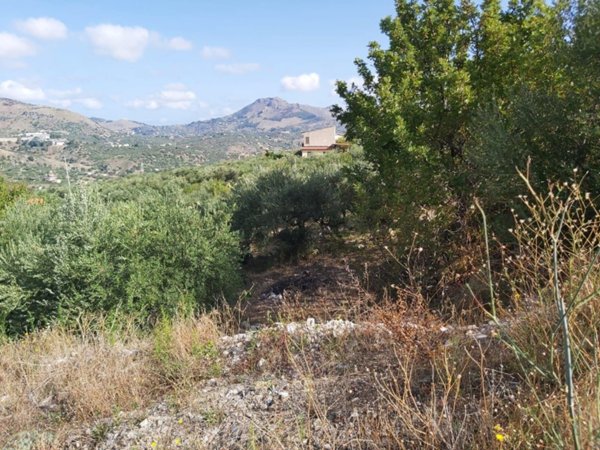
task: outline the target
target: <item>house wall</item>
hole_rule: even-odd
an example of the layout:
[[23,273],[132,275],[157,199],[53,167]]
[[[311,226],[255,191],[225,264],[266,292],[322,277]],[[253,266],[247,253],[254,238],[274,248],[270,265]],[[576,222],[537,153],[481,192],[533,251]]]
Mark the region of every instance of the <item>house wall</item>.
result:
[[301,155],[303,158],[308,157],[308,158],[322,156],[326,154],[326,153],[330,153],[333,151],[331,150],[324,150],[322,151],[303,151],[302,150]]
[[[331,127],[322,129],[304,133],[302,134],[302,138],[303,146],[328,146],[332,145],[336,143],[336,138],[335,127]],[[307,143],[307,136],[309,140]]]

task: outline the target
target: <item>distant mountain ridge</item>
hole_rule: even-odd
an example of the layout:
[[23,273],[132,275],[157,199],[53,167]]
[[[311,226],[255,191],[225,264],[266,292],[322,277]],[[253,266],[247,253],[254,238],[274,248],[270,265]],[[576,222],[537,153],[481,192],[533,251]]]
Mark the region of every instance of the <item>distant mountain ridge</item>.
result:
[[301,133],[335,125],[335,120],[328,109],[292,103],[276,97],[259,99],[234,113],[223,117],[171,126],[154,126],[130,120],[108,120],[100,118],[89,118],[71,111],[45,106],[33,105],[9,99],[0,99],[0,141],[0,172],[8,178],[22,180],[32,183],[51,182],[57,178],[54,172],[69,164],[71,179],[93,179],[122,176],[129,173],[164,170],[177,167],[208,163],[229,159],[237,159],[270,151],[297,150],[301,143]]
[[141,127],[149,126],[141,122],[133,121],[127,119],[111,120],[102,119],[102,118],[91,117],[90,119],[100,125],[116,133],[129,132]]
[[138,134],[148,136],[176,136],[187,137],[218,133],[267,133],[298,132],[333,126],[336,122],[328,108],[317,107],[288,102],[278,97],[259,99],[231,115],[202,121],[195,121],[187,124],[168,126],[156,126],[126,119],[110,120],[99,118],[90,118],[65,109],[30,104],[0,97],[0,134],[7,135],[44,130],[74,133],[85,136],[91,135],[108,137],[113,134]]
[[251,130],[269,131],[278,130],[301,130],[316,127],[324,127],[334,125],[335,121],[328,109],[298,104],[291,104],[280,98],[275,97],[259,99],[232,115],[208,121],[189,123],[186,127],[197,132],[206,128],[220,128],[224,131]]
[[230,115],[203,121],[196,121],[185,125],[167,126],[155,126],[145,125],[133,129],[134,132],[146,135],[175,135],[198,136],[214,133],[255,133],[298,132],[333,126],[336,122],[328,108],[315,107],[296,103],[289,103],[279,97],[258,99],[253,103]]

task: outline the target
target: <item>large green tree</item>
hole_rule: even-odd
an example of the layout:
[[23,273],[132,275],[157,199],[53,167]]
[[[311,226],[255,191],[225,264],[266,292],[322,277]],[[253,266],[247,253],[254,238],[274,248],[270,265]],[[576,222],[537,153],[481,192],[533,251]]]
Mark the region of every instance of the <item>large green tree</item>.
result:
[[388,183],[395,178],[398,167],[415,167],[438,166],[461,155],[466,136],[465,124],[473,98],[468,65],[472,34],[471,23],[475,16],[475,7],[467,0],[458,5],[451,0],[432,0],[424,2],[401,0],[396,2],[397,17],[387,17],[381,21],[381,31],[389,37],[389,46],[386,50],[374,41],[369,46],[369,63],[358,58],[356,65],[363,80],[363,86],[359,87],[342,82],[338,83],[337,90],[347,107],[334,106],[334,112],[340,121],[346,125],[349,139],[359,139],[371,160]]
[[575,165],[590,171],[595,170],[597,157],[598,78],[597,61],[597,0],[559,1],[551,6],[542,0],[513,0],[503,9],[499,0],[485,0],[478,8],[467,0],[458,3],[450,0],[396,0],[396,16],[383,19],[380,28],[390,41],[386,47],[371,42],[367,60],[358,59],[355,63],[362,80],[361,86],[338,81],[337,91],[346,105],[333,107],[334,114],[347,128],[348,137],[361,142],[380,179],[379,195],[384,197],[391,215],[424,217],[423,210],[455,204],[453,218],[440,225],[448,227],[453,220],[460,220],[472,195],[480,195],[490,202],[508,202],[514,192],[515,167],[523,167],[531,157],[535,182],[562,177]]

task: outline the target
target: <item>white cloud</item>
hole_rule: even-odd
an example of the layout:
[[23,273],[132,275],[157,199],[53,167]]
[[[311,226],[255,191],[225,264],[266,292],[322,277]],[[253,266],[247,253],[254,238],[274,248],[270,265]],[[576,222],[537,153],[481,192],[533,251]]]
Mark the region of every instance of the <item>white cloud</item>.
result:
[[0,83],[0,96],[23,101],[45,100],[46,96],[45,92],[41,88],[29,87],[19,82],[12,80],[6,80]]
[[144,109],[155,110],[159,108],[160,106],[157,101],[153,100],[136,99],[126,103],[126,106],[136,109]]
[[165,102],[187,102],[192,101],[196,99],[196,95],[193,91],[185,90],[163,90],[160,94],[160,98]]
[[34,55],[36,51],[34,46],[27,40],[15,35],[8,33],[0,32],[0,59],[19,59],[23,57]]
[[357,88],[361,89],[364,85],[364,81],[362,78],[358,77],[352,77],[347,80],[346,81],[348,85],[352,87],[354,84]]
[[103,106],[102,102],[96,98],[82,96],[83,91],[80,87],[67,90],[58,90],[50,89],[46,92],[42,88],[29,86],[17,81],[11,80],[6,80],[0,83],[0,96],[23,101],[45,101],[56,106],[63,108],[68,108],[74,105],[80,105],[88,109],[101,109]]
[[73,104],[72,100],[68,99],[51,99],[48,101],[52,104],[61,108],[68,108]]
[[233,114],[239,110],[239,108],[235,108],[228,106],[221,106],[219,107],[215,107],[209,108],[207,112],[205,117],[204,117],[199,120],[206,120],[217,117],[222,117]]
[[219,64],[215,66],[215,69],[220,72],[236,75],[241,75],[252,72],[260,70],[260,65],[256,63],[234,63],[232,64]]
[[169,83],[164,86],[164,89],[168,90],[172,90],[179,91],[186,90],[186,85],[183,83]]
[[64,23],[56,19],[47,17],[40,17],[38,18],[29,18],[23,21],[16,22],[16,27],[22,32],[30,35],[36,38],[44,40],[53,40],[66,39],[68,31]]
[[174,37],[166,41],[166,47],[172,50],[179,51],[187,51],[193,49],[193,44],[189,41],[181,37]]
[[76,103],[79,104],[88,109],[95,109],[93,110],[101,109],[103,106],[102,102],[95,98],[91,97],[86,97],[88,98],[83,98],[72,100]]
[[76,87],[78,88],[63,90],[59,90],[49,89],[47,94],[51,97],[61,99],[68,98],[76,96],[81,95],[83,91],[80,87]]
[[142,108],[144,109],[155,110],[161,108],[165,108],[183,110],[190,110],[194,105],[204,107],[208,106],[205,103],[197,101],[197,96],[195,92],[189,89],[183,84],[167,84],[162,91],[145,99],[136,99],[127,103],[126,106],[138,109]]
[[142,27],[129,27],[111,24],[102,24],[95,26],[85,28],[87,36],[98,54],[109,56],[119,60],[134,62],[142,57],[147,47],[150,46],[157,48],[178,51],[187,51],[193,48],[192,42],[180,36],[169,38],[164,38],[158,33]]
[[281,84],[284,89],[288,91],[303,91],[305,92],[317,90],[320,86],[320,78],[318,74],[313,72],[309,74],[302,74],[298,76],[286,76],[281,79]]
[[90,96],[85,98],[63,99],[50,99],[50,104],[51,103],[62,108],[70,108],[72,105],[77,104],[82,106],[87,109],[97,110],[103,108],[103,103],[99,100]]
[[221,47],[204,46],[201,53],[204,59],[229,59],[231,56],[231,52],[229,49]]
[[64,108],[68,108],[74,105],[80,105],[87,109],[101,109],[103,106],[102,102],[96,98],[84,96],[84,91],[79,87],[64,90],[48,89],[47,93],[49,98],[49,102],[57,106]]
[[166,90],[161,91],[159,95],[160,103],[164,106],[171,109],[178,109],[185,110],[190,109],[193,103],[196,98],[196,94],[192,91],[185,88],[185,86],[167,86]]
[[143,54],[150,40],[150,32],[146,29],[142,27],[126,27],[118,25],[108,24],[102,24],[95,26],[86,28],[85,31],[97,53],[115,58],[116,59],[131,62],[137,61]]

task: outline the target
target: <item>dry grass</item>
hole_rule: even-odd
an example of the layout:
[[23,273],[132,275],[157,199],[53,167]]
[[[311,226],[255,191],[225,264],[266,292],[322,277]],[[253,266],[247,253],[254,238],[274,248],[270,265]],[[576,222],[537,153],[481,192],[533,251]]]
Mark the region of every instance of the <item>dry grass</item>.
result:
[[184,318],[172,320],[166,319],[158,323],[154,330],[152,338],[152,356],[157,365],[157,371],[162,383],[179,391],[184,391],[203,378],[218,377],[222,371],[218,358],[217,341],[221,334],[216,323],[216,314],[209,314],[196,318]]
[[127,410],[144,406],[156,395],[157,387],[155,371],[152,362],[145,351],[148,344],[132,336],[115,343],[110,342],[108,336],[77,336],[63,330],[57,329],[34,333],[20,340],[2,345],[0,356],[0,383],[2,390],[0,409],[0,442],[12,432],[32,428],[50,428],[62,422],[84,421],[97,417],[109,416],[119,410]]
[[214,314],[202,316],[198,319],[184,319],[159,324],[152,336],[125,327],[117,334],[101,324],[95,323],[93,330],[84,325],[76,332],[59,328],[36,332],[12,342],[0,344],[0,443],[7,443],[10,436],[20,431],[33,430],[59,430],[70,425],[89,422],[99,418],[113,417],[120,412],[142,409],[156,401],[167,392],[181,391],[202,377],[218,374],[215,343],[219,335]]
[[[76,333],[58,328],[34,333],[20,340],[0,345],[0,443],[20,430],[58,430],[112,416],[118,411],[141,409],[167,395],[184,407],[203,400],[192,395],[198,382],[212,377],[231,380],[287,377],[302,384],[302,399],[283,409],[264,413],[250,425],[248,448],[304,448],[323,447],[351,449],[573,448],[577,432],[581,448],[600,447],[600,266],[596,249],[600,235],[598,216],[575,185],[530,202],[532,221],[516,221],[517,250],[503,255],[503,267],[493,275],[498,315],[468,326],[464,315],[444,319],[428,306],[415,279],[405,288],[396,288],[395,301],[374,302],[374,296],[352,277],[344,278],[346,285],[331,286],[332,306],[320,310],[314,298],[327,294],[317,289],[283,295],[276,314],[280,321],[311,317],[352,319],[361,326],[340,336],[323,336],[317,342],[279,328],[265,328],[248,343],[243,357],[232,367],[226,367],[217,345],[220,336],[237,333],[247,316],[239,307],[222,306],[218,311],[195,319],[162,320],[149,336],[123,326],[117,334],[107,326],[81,327]],[[568,365],[563,357],[561,319],[553,287],[552,253],[545,228],[559,217],[567,217],[565,238],[561,242],[559,267],[560,293],[566,302],[573,359]],[[575,427],[565,390],[565,367],[572,365],[576,408]],[[484,299],[474,298],[475,304],[486,305]]]
[[[552,385],[546,387],[534,378],[525,381],[515,355],[496,337],[477,341],[458,328],[450,334],[439,330],[448,325],[419,306],[399,303],[375,309],[363,317],[364,328],[341,336],[324,338],[316,346],[283,330],[259,332],[254,348],[249,349],[246,361],[228,376],[260,377],[270,373],[301,381],[305,400],[293,406],[303,408],[302,420],[286,421],[286,411],[276,411],[264,422],[252,422],[256,436],[255,448],[310,448],[316,444],[348,449],[489,448],[551,448],[568,445],[568,423],[563,392]],[[0,441],[21,430],[53,430],[58,443],[48,444],[47,448],[62,448],[61,440],[71,427],[114,415],[120,410],[142,409],[167,394],[182,407],[200,401],[193,386],[202,379],[220,376],[220,363],[213,345],[221,334],[218,324],[221,319],[205,315],[196,320],[182,319],[159,324],[152,335],[75,334],[59,330],[49,330],[33,334],[17,342],[3,344],[0,360],[0,377],[4,387]],[[581,418],[590,428],[584,443],[592,445],[598,414],[596,380],[590,371],[579,380]],[[293,446],[285,440],[296,435]],[[381,323],[391,332],[382,332]],[[265,359],[259,370],[258,359]]]
[[[353,351],[376,362],[381,374],[371,379],[378,391],[370,393],[370,404],[381,406],[375,417],[364,416],[358,435],[344,444],[344,448],[571,448],[597,448],[600,444],[600,268],[597,246],[600,239],[600,218],[592,203],[576,184],[553,186],[545,197],[532,191],[533,200],[523,199],[530,213],[528,219],[515,218],[516,249],[504,261],[498,273],[490,274],[494,281],[491,299],[473,298],[475,304],[493,306],[497,301],[500,321],[487,313],[494,326],[482,325],[471,334],[485,334],[484,338],[464,337],[465,316],[449,320],[455,328],[440,343],[438,330],[446,324],[427,308],[414,281],[408,288],[398,289],[398,300],[370,308],[363,320],[384,324],[392,335],[385,350],[372,344],[354,347]],[[310,414],[326,417],[342,393],[335,389],[335,397],[314,393],[324,369],[349,360],[344,355],[347,344],[337,354],[321,352],[321,361],[308,351],[299,353],[284,339],[288,352],[279,351],[276,365],[290,364],[304,381],[309,395]],[[352,374],[339,374],[336,383],[343,387]],[[341,446],[339,438],[332,429],[329,445]],[[569,346],[573,361],[565,358],[565,344]],[[271,346],[277,349],[277,339],[271,338]],[[382,355],[388,358],[387,366],[381,363]],[[361,341],[354,335],[353,343]]]

